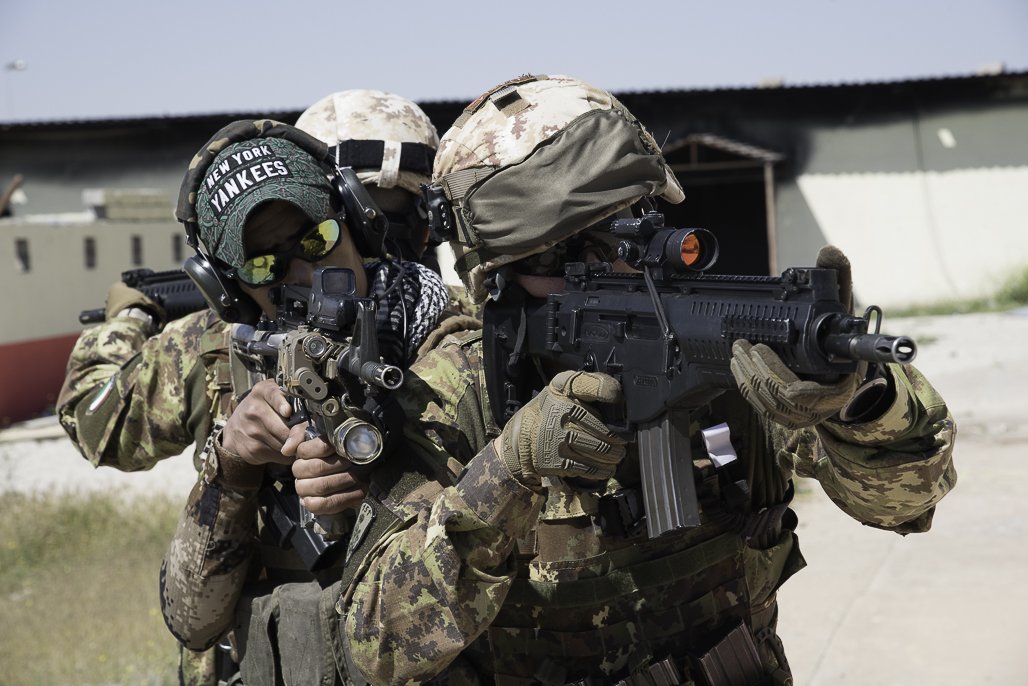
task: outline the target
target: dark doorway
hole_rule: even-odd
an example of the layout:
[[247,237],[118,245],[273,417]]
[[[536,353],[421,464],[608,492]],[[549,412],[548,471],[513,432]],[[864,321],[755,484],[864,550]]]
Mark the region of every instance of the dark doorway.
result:
[[768,192],[773,193],[773,178],[770,167],[781,157],[774,153],[706,134],[688,137],[665,147],[665,157],[682,185],[687,199],[679,205],[662,204],[667,225],[685,228],[704,228],[713,232],[719,241],[720,258],[710,272],[724,274],[766,275],[771,271],[773,247],[773,199],[769,203]]

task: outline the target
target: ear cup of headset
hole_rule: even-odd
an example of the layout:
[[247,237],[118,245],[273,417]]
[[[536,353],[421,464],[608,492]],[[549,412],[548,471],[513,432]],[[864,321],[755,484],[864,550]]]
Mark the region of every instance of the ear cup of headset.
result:
[[355,244],[362,256],[384,258],[386,254],[385,241],[390,222],[360,181],[353,169],[348,167],[337,168],[334,176],[331,181],[345,214],[345,220]]
[[209,306],[227,323],[237,323],[256,324],[262,313],[256,302],[244,293],[237,283],[228,278],[222,273],[203,255],[198,253],[184,261],[183,269],[195,284]]

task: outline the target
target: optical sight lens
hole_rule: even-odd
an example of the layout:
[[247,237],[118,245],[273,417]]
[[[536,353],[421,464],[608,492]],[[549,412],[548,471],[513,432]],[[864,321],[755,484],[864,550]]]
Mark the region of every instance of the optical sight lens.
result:
[[667,240],[664,251],[669,267],[691,271],[703,271],[709,268],[715,263],[719,251],[717,241],[712,233],[704,229],[682,229],[674,230]]
[[701,258],[701,246],[698,237],[693,233],[688,233],[681,242],[681,258],[684,265],[691,267]]

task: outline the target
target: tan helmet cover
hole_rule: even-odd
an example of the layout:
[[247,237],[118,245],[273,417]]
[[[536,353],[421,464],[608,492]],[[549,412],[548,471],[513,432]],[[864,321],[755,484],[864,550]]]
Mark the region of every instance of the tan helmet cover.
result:
[[439,142],[438,133],[426,114],[412,101],[397,95],[376,90],[356,89],[333,93],[316,102],[300,115],[294,126],[332,146],[346,140],[383,140],[385,144],[382,168],[354,170],[363,184],[372,183],[383,188],[399,187],[416,195],[420,194],[420,186],[430,181],[426,175],[400,169],[400,144],[405,143],[420,143],[436,149]]
[[452,204],[460,240],[452,242],[456,260],[455,267],[476,303],[486,298],[485,275],[501,266],[541,252],[647,196],[660,196],[672,203],[682,202],[684,193],[653,137],[618,100],[606,91],[579,80],[564,76],[526,76],[499,85],[471,104],[441,140],[432,177]]

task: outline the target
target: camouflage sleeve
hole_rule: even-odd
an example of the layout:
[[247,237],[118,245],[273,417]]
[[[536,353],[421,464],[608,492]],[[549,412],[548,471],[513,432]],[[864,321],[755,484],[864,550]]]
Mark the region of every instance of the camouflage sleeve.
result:
[[179,453],[210,430],[213,400],[208,394],[207,372],[201,360],[201,340],[217,320],[208,310],[173,321],[158,335],[149,338],[144,323],[136,319],[118,317],[85,331],[74,347],[57,407],[61,423],[82,454],[95,465],[110,465],[124,471],[147,470],[159,460]]
[[787,439],[783,457],[791,461],[797,474],[816,478],[833,501],[852,517],[867,524],[905,534],[926,531],[930,528],[935,506],[956,484],[956,474],[952,462],[956,425],[942,397],[913,366],[889,365],[896,388],[896,399],[880,418],[861,424],[846,424],[828,421],[811,430],[793,432]]
[[416,418],[406,429],[409,444],[441,465],[466,464],[456,485],[439,484],[438,494],[419,505],[417,491],[401,503],[403,526],[384,535],[367,553],[340,599],[348,655],[371,683],[399,683],[436,676],[491,623],[507,594],[514,575],[512,552],[515,540],[536,520],[544,497],[525,488],[510,475],[491,446],[499,430],[489,414],[481,355],[481,331],[448,337],[440,346],[411,366],[401,399],[407,416]]
[[[215,461],[205,461],[204,468],[190,494],[164,558],[160,572],[160,600],[165,623],[177,640],[190,650],[204,650],[214,645],[233,625],[236,608],[256,546],[258,494],[263,469],[245,465],[219,470]],[[219,449],[219,459],[224,466],[228,463]]]
[[429,509],[423,510],[411,527],[383,540],[344,598],[345,631],[353,661],[371,683],[404,683],[436,676],[491,624],[504,601],[515,574],[511,555],[516,538],[525,535],[537,519],[545,497],[521,485],[509,474],[490,444],[470,462],[457,485],[444,490]]

